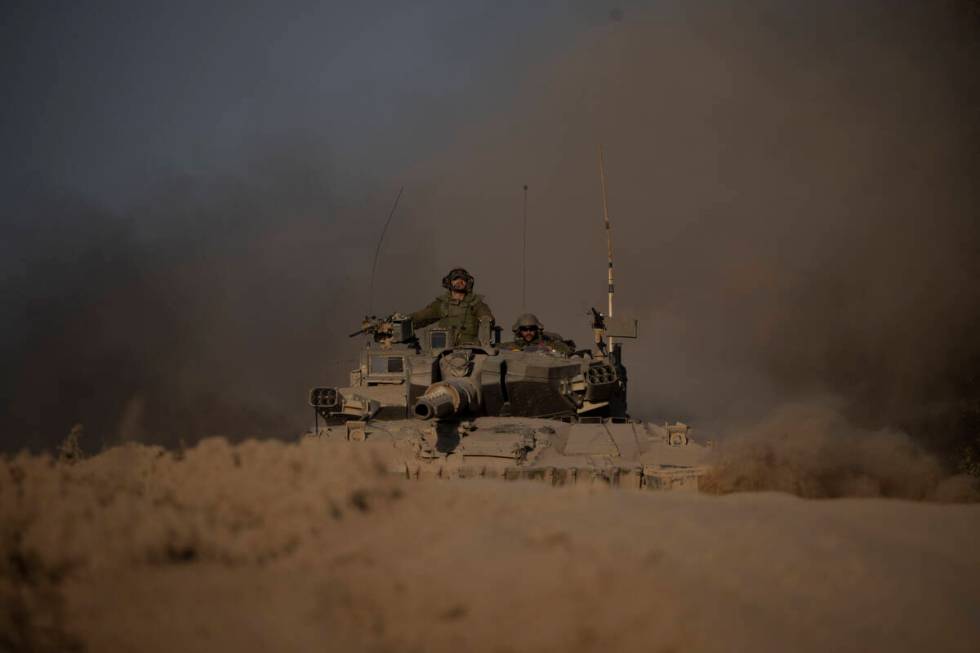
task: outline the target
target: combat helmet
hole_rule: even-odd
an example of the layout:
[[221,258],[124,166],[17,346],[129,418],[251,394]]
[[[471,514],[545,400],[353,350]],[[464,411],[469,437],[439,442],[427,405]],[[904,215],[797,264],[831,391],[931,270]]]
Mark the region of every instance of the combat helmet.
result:
[[461,267],[457,267],[452,269],[442,280],[442,286],[448,290],[452,290],[451,281],[457,278],[462,278],[466,280],[465,292],[468,293],[472,292],[475,279],[467,270]]
[[513,333],[517,335],[522,327],[536,327],[541,332],[543,332],[544,326],[537,317],[537,316],[531,313],[524,313],[517,318],[512,328]]

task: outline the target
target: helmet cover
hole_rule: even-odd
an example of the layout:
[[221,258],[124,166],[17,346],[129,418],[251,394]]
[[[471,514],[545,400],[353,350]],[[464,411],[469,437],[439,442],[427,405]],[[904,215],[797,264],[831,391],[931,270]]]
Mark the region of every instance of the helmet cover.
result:
[[469,274],[467,270],[460,267],[452,269],[442,280],[442,286],[448,290],[452,290],[451,281],[457,278],[462,278],[466,280],[465,292],[468,293],[472,291],[475,280],[473,276]]
[[524,313],[518,317],[511,330],[516,334],[520,332],[521,327],[536,327],[539,331],[543,331],[543,325],[537,317],[537,316],[531,313]]

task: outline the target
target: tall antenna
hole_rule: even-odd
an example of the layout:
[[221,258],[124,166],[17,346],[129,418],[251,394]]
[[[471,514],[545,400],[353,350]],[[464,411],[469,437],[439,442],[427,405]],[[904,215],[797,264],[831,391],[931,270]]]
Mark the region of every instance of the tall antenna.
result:
[[527,202],[528,184],[523,185],[523,242],[522,265],[522,312],[526,312],[526,263],[527,241]]
[[400,198],[404,189],[403,185],[399,190],[387,218],[377,245],[372,266],[369,291],[369,301],[367,315],[371,316],[373,308],[374,284],[377,264],[384,237],[397,207]]
[[[607,205],[607,198],[603,152],[601,143],[598,148],[598,158],[601,189],[603,218],[606,231],[607,241],[608,275],[608,309],[607,316],[612,318],[613,314],[614,286],[613,263],[611,231]],[[610,336],[608,339],[608,348],[612,352],[613,344],[613,340]]]

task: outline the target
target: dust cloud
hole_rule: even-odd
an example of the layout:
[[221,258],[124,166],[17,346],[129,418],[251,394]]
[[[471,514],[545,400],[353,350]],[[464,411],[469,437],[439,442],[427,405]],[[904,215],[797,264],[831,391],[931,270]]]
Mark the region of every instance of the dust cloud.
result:
[[259,184],[240,176],[189,177],[162,188],[140,205],[118,214],[90,207],[80,213],[78,198],[37,191],[14,216],[18,248],[11,244],[4,281],[8,320],[4,320],[5,397],[9,398],[3,421],[7,449],[49,447],[61,440],[74,423],[83,423],[87,435],[83,446],[90,451],[128,440],[174,445],[218,432],[293,438],[308,424],[303,400],[308,387],[322,381],[325,371],[342,375],[354,357],[346,336],[366,310],[366,287],[351,278],[363,268],[373,232],[362,228],[364,208],[334,200],[324,169],[326,164],[315,147],[298,143],[286,155],[262,155],[251,166]]
[[[661,11],[625,8],[625,19],[596,27],[561,53],[533,64],[507,111],[487,121],[433,161],[421,162],[407,182],[413,201],[441,220],[440,251],[465,252],[503,325],[521,310],[521,186],[529,183],[528,306],[552,329],[588,343],[586,313],[605,300],[605,243],[601,220],[595,144],[604,144],[616,263],[617,311],[641,318],[641,339],[624,345],[631,376],[631,413],[649,419],[685,419],[710,438],[758,425],[783,406],[831,401],[855,434],[886,429],[906,433],[935,452],[956,452],[980,432],[978,395],[980,239],[976,183],[978,132],[972,109],[978,97],[974,60],[978,47],[972,23],[949,7],[834,3],[806,7],[755,1],[747,4],[687,3]],[[478,237],[456,215],[479,225]]]
[[906,434],[889,430],[867,431],[856,427],[843,417],[839,407],[829,400],[823,404],[813,400],[803,404],[785,404],[762,421],[732,434],[720,443],[713,457],[711,470],[700,486],[704,492],[719,494],[753,491],[780,491],[807,498],[882,497],[951,502],[980,502],[980,491],[974,478],[965,474],[949,475],[938,459],[925,451]]
[[[854,438],[884,430],[904,434],[942,454],[958,451],[976,437],[978,416],[980,234],[977,227],[975,21],[956,4],[822,3],[818,6],[752,2],[571,7],[576,26],[534,27],[547,47],[523,46],[520,66],[508,55],[481,70],[489,85],[429,106],[431,121],[384,144],[365,135],[361,145],[383,162],[373,174],[362,158],[352,174],[338,134],[302,131],[258,144],[233,167],[165,175],[147,192],[113,208],[35,177],[8,195],[3,244],[3,447],[51,448],[76,423],[84,423],[88,450],[128,439],[174,445],[214,433],[292,438],[307,425],[305,388],[343,380],[355,350],[345,336],[367,310],[368,273],[378,232],[399,185],[407,188],[381,254],[374,313],[412,310],[439,292],[438,279],[450,266],[468,266],[504,328],[521,309],[521,187],[529,184],[528,305],[550,329],[587,342],[586,311],[604,302],[604,257],[595,156],[597,143],[605,145],[617,270],[617,311],[641,318],[641,340],[626,345],[633,415],[649,419],[684,419],[707,437],[722,438],[786,414],[780,408],[828,398]],[[416,127],[420,108],[391,117]],[[408,164],[382,154],[396,144]],[[512,24],[487,16],[493,30]]]
[[553,488],[531,482],[453,481],[411,482],[388,475],[374,457],[371,444],[306,439],[298,443],[248,441],[236,444],[212,437],[178,452],[130,443],[72,463],[26,454],[0,459],[0,648],[11,650],[262,651],[266,650],[589,651],[599,648],[630,650],[971,651],[980,633],[980,580],[974,546],[980,533],[980,506],[873,500],[805,501],[787,495],[748,493],[725,497],[573,487]]

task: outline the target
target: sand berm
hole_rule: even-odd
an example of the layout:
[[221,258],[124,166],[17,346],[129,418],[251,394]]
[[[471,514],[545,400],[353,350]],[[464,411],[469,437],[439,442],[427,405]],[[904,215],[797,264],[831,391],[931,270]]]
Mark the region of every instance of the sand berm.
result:
[[553,488],[532,482],[452,481],[411,482],[384,473],[370,443],[247,441],[237,445],[214,437],[182,452],[129,443],[71,464],[24,453],[0,461],[0,650],[79,651],[648,651],[977,651],[980,642],[980,505],[865,498],[810,500],[769,491],[721,496],[625,491],[586,487]]

